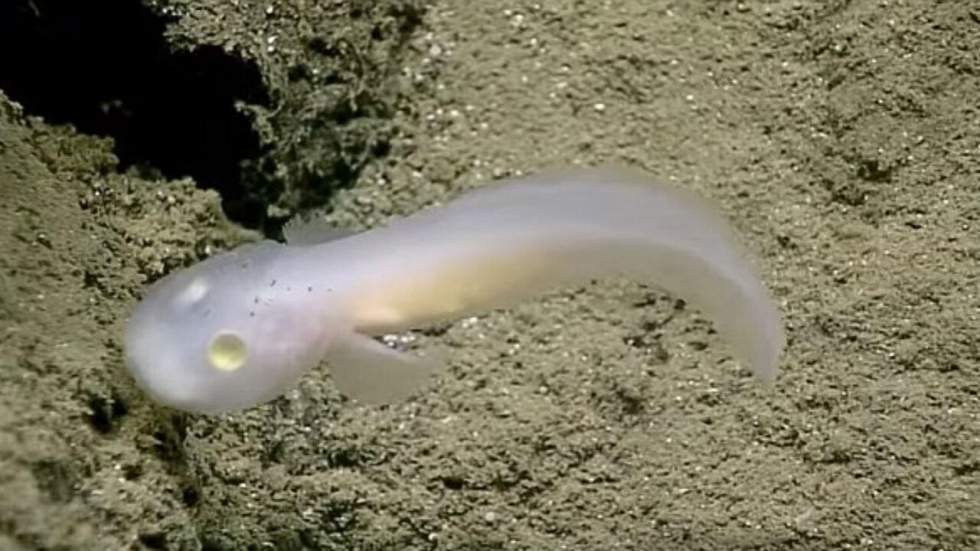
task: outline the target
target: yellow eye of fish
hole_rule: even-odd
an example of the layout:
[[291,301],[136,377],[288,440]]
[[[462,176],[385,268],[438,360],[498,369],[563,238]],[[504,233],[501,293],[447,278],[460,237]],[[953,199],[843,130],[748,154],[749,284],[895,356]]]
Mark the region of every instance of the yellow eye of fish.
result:
[[213,368],[223,371],[234,371],[240,368],[244,363],[247,358],[248,351],[244,342],[240,337],[233,333],[229,332],[219,332],[212,340],[208,349],[208,359]]

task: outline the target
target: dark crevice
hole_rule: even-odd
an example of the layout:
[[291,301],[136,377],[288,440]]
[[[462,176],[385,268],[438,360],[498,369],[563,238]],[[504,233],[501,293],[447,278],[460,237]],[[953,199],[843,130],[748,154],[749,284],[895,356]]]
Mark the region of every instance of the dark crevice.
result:
[[227,216],[249,227],[260,227],[265,217],[265,204],[246,193],[242,183],[242,165],[258,158],[262,151],[249,117],[236,108],[236,103],[267,106],[270,101],[256,65],[210,45],[187,51],[175,51],[164,37],[167,20],[135,0],[110,0],[95,2],[68,2],[53,0],[13,0],[0,5],[0,89],[29,112],[53,124],[70,124],[83,133],[113,138],[121,170],[134,168],[148,175],[161,175],[169,179],[191,176],[200,186],[217,190],[222,195]]
[[110,434],[115,431],[121,421],[128,414],[128,409],[123,401],[117,397],[108,398],[100,396],[94,396],[89,399],[89,413],[87,418],[91,427],[101,434],[106,435]]
[[140,533],[138,536],[140,543],[147,548],[157,550],[162,550],[167,549],[167,539],[164,532],[154,531],[155,532]]

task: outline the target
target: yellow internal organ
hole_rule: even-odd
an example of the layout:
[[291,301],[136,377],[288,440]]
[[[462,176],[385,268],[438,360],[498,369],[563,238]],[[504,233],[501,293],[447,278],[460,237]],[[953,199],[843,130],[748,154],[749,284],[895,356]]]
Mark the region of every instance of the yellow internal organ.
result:
[[461,259],[454,263],[440,266],[423,277],[395,279],[367,294],[359,306],[356,318],[358,329],[367,332],[382,332],[397,331],[480,311],[508,305],[512,298],[521,296],[540,286],[551,272],[552,259],[530,251],[516,251],[508,255],[478,256]]
[[235,334],[230,332],[219,332],[212,340],[208,348],[208,360],[213,368],[223,371],[234,371],[240,368],[244,364],[248,354],[247,348],[243,340]]

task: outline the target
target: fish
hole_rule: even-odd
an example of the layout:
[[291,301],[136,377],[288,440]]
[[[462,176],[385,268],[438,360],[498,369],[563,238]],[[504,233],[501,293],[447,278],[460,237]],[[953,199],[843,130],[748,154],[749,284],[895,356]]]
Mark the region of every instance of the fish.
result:
[[739,362],[766,383],[775,379],[786,338],[780,311],[732,226],[715,204],[688,190],[662,183],[640,169],[618,166],[550,170],[482,185],[449,202],[359,233],[338,232],[317,221],[286,224],[284,243],[269,240],[245,244],[163,277],[151,285],[128,319],[123,335],[126,366],[138,386],[156,402],[191,413],[218,414],[244,410],[274,399],[295,387],[304,374],[324,361],[339,392],[362,404],[389,404],[409,398],[445,367],[447,360],[434,354],[398,351],[376,338],[514,306],[549,291],[621,276],[654,285],[692,305],[710,320]]

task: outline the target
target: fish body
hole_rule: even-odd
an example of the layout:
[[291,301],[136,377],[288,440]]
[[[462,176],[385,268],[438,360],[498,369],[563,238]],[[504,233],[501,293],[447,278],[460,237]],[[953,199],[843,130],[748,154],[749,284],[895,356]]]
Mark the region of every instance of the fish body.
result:
[[655,284],[700,309],[729,343],[736,357],[764,381],[774,379],[785,340],[779,312],[728,222],[713,205],[691,193],[659,183],[641,171],[622,168],[596,168],[548,172],[482,186],[443,206],[428,209],[378,228],[345,237],[318,238],[316,228],[297,226],[284,244],[269,241],[245,245],[164,277],[150,288],[128,322],[124,339],[128,368],[140,386],[160,403],[193,412],[218,413],[243,409],[270,400],[292,387],[304,373],[325,359],[342,393],[366,403],[385,403],[402,399],[418,389],[442,364],[432,358],[396,351],[374,340],[375,336],[421,327],[512,305],[550,290],[612,276],[624,276]]

